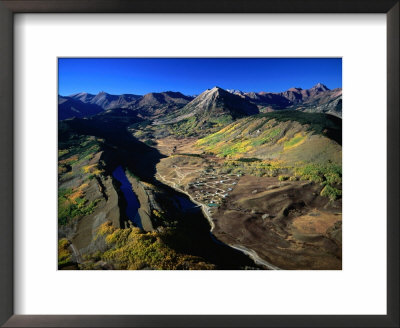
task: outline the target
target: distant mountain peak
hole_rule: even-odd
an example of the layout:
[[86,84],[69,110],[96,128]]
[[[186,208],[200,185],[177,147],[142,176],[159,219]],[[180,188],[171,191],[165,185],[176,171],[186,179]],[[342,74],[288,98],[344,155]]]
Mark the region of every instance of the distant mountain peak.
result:
[[75,97],[88,95],[88,93],[86,92],[81,92],[79,93],[75,93],[68,96],[70,97]]
[[240,95],[244,95],[245,93],[243,91],[235,89],[227,89],[226,91],[231,93],[233,94]]
[[235,118],[259,113],[257,106],[253,104],[236,94],[231,93],[222,88],[216,86],[211,89],[208,89],[199,95],[185,106],[182,111],[183,116],[185,119],[189,115],[197,115],[203,117],[204,119],[223,115],[230,115]]
[[289,89],[286,91],[298,92],[302,90],[302,88],[297,87],[293,87]]
[[217,86],[214,87],[206,90],[199,95],[199,97],[218,97],[222,95],[220,94],[228,93],[228,92],[221,88]]
[[317,83],[316,85],[311,88],[312,89],[317,90],[326,91],[330,90],[327,86],[321,83]]
[[221,92],[222,90],[225,91],[225,90],[217,86],[212,87],[214,88],[209,89],[208,88],[206,92],[209,94],[217,94]]

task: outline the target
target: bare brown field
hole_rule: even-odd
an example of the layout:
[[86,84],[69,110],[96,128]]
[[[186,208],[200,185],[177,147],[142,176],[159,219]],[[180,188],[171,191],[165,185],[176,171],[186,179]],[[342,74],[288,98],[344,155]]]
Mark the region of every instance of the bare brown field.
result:
[[295,233],[306,235],[318,234],[323,235],[327,233],[328,229],[332,227],[340,218],[341,220],[341,214],[335,214],[337,215],[331,213],[323,212],[317,210],[313,210],[306,215],[304,215],[293,219],[292,224],[292,231]]
[[283,269],[341,269],[341,247],[331,235],[327,233],[329,229],[334,230],[336,222],[341,222],[341,214],[336,213],[340,208],[340,204],[331,203],[325,198],[319,195],[322,186],[310,182],[296,181],[280,182],[277,178],[244,176],[239,181],[235,189],[213,216],[215,223],[214,234],[221,240],[230,244],[240,244],[256,251],[260,257]]

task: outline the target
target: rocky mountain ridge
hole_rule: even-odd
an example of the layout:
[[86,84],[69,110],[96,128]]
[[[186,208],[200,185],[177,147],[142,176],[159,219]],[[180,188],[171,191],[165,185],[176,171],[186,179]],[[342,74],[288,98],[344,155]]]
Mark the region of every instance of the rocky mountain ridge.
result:
[[342,111],[342,88],[337,88],[332,90],[322,83],[318,83],[310,89],[304,89],[296,87],[291,88],[285,91],[276,93],[272,92],[243,92],[239,90],[228,90],[228,91],[247,99],[251,102],[257,105],[262,112],[267,112],[284,109],[294,109],[309,112],[318,112],[331,114],[338,117],[341,117]]
[[263,112],[268,112],[285,109],[299,110],[306,112],[314,112],[327,113],[341,118],[342,112],[342,88],[337,88],[332,90],[323,84],[319,83],[309,89],[291,88],[282,92],[246,92],[230,89],[226,90],[217,86],[207,90],[195,97],[185,95],[179,92],[170,91],[149,93],[143,96],[134,94],[111,95],[103,91],[96,95],[83,92],[66,96],[59,96],[59,119],[61,120],[72,117],[82,117],[95,115],[103,111],[119,111],[123,109],[134,112],[139,118],[155,120],[158,122],[175,122],[195,116],[201,116],[204,120],[211,116],[219,116],[228,115],[233,119]]

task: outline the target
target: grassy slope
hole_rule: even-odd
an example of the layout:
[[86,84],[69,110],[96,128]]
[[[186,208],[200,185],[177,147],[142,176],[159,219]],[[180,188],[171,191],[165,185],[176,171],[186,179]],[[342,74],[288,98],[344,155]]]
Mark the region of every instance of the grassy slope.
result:
[[116,269],[126,269],[130,270],[143,269],[169,270],[178,269],[195,269],[197,270],[212,269],[216,267],[212,264],[208,263],[200,257],[181,253],[170,247],[171,239],[182,243],[183,236],[176,236],[177,232],[170,228],[166,228],[161,232],[159,231],[145,232],[137,228],[115,229],[110,222],[105,222],[98,230],[95,239],[103,239],[106,246],[103,251],[86,256],[85,261],[81,266],[82,269],[91,269],[95,268],[95,263],[100,260],[108,262]]
[[[98,163],[88,164],[101,149],[101,142],[97,139],[93,137],[81,136],[72,136],[71,138],[60,140],[58,154],[58,178],[59,182],[58,199],[58,223],[61,225],[70,225],[80,217],[90,214],[93,212],[98,200],[89,201],[85,196],[85,192],[91,179],[103,173]],[[71,185],[68,187],[63,187],[64,184]]]
[[213,153],[218,156],[236,159],[242,157],[254,157],[262,159],[281,160],[288,162],[302,161],[307,162],[324,162],[328,161],[340,163],[342,159],[339,155],[341,151],[341,127],[335,118],[322,114],[305,113],[294,111],[283,111],[256,115],[236,121],[217,132],[199,140],[197,144],[205,150]]
[[233,122],[232,116],[228,115],[223,115],[219,116],[200,117],[194,116],[183,120],[179,122],[167,125],[167,128],[170,133],[177,136],[183,136],[185,137],[202,135],[203,136],[217,131],[223,127]]
[[[92,213],[100,200],[98,199],[88,199],[86,192],[92,179],[103,173],[98,164],[89,164],[93,159],[101,150],[102,141],[93,137],[85,136],[80,136],[71,132],[71,131],[65,123],[59,121],[58,160],[58,221],[59,229],[72,228],[80,218]],[[65,238],[59,239],[58,256],[58,265],[60,269],[73,264],[69,246],[71,242]]]
[[341,192],[341,120],[329,115],[294,111],[281,111],[256,115],[236,121],[217,132],[199,140],[197,145],[206,151],[227,159],[224,164],[226,172],[243,173],[261,176],[280,176],[280,180],[293,179],[304,179],[323,184],[324,188],[321,194],[332,199],[340,198]]

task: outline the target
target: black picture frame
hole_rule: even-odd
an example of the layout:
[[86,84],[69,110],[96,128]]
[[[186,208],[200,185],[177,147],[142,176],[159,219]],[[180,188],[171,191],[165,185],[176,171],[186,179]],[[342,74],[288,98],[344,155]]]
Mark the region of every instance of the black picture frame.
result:
[[[0,0],[0,151],[0,212],[0,323],[6,327],[191,327],[399,327],[399,154],[399,0],[210,0],[196,1],[174,0],[37,0]],[[385,13],[387,18],[387,253],[387,315],[291,315],[287,316],[277,315],[241,315],[237,316],[221,315],[206,316],[154,315],[109,315],[105,316],[95,315],[14,315],[13,280],[13,200],[13,166],[13,132],[13,18],[15,13]]]

